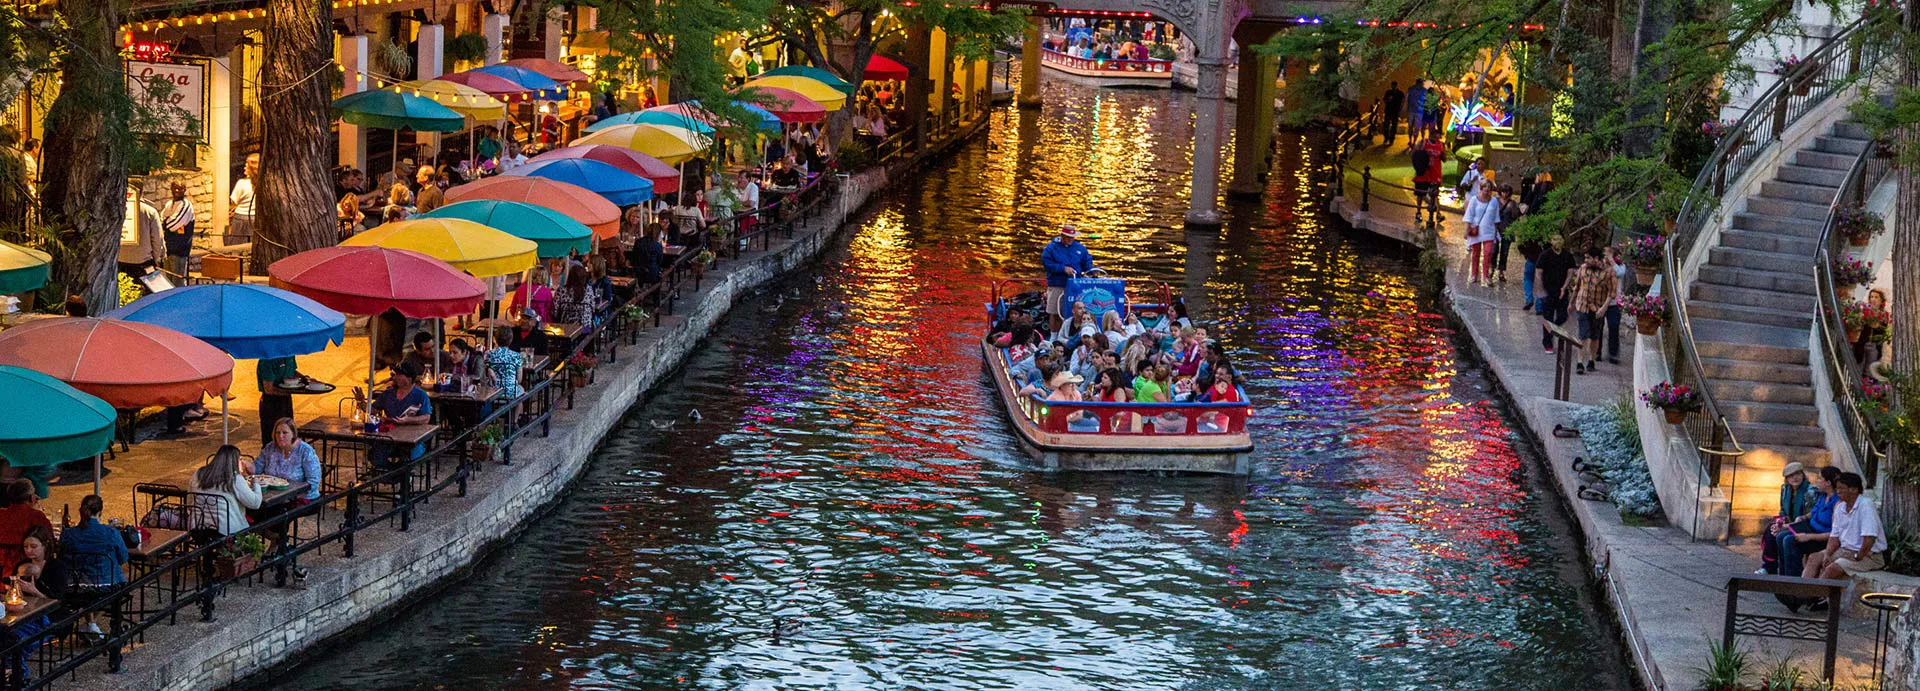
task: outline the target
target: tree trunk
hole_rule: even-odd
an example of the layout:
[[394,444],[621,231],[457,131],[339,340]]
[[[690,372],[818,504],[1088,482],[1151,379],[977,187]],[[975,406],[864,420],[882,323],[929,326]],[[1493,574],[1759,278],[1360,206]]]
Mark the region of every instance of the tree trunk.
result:
[[57,229],[58,241],[51,246],[55,259],[51,278],[71,295],[81,295],[94,315],[117,307],[117,267],[115,261],[126,208],[128,150],[133,141],[129,128],[130,94],[119,67],[116,31],[119,26],[118,3],[95,0],[59,0],[58,10],[69,23],[69,51],[59,63],[63,73],[60,93],[47,113],[43,159],[47,162],[41,194],[43,228]]
[[[1892,253],[1893,281],[1891,350],[1893,370],[1908,375],[1920,373],[1920,266],[1915,263],[1920,257],[1920,177],[1912,163],[1914,152],[1920,151],[1920,125],[1908,122],[1897,131],[1903,163],[1897,170],[1898,191],[1893,223],[1894,243]],[[1912,532],[1920,519],[1920,494],[1913,483],[1892,481],[1892,477],[1912,477],[1904,466],[1920,461],[1900,452],[1896,444],[1881,475],[1889,480],[1882,486],[1883,519],[1891,532]],[[1910,58],[1902,62],[1900,81],[1906,89],[1920,88],[1920,65]],[[1920,12],[1909,11],[1905,19],[1909,34],[1920,33]],[[1897,401],[1896,406],[1911,415],[1920,412],[1920,401]]]
[[250,272],[263,275],[270,264],[291,254],[337,244],[337,233],[328,167],[333,156],[329,135],[331,67],[331,3],[306,0],[269,0],[264,38],[265,52],[261,81],[264,134],[257,186],[257,223],[253,238]]

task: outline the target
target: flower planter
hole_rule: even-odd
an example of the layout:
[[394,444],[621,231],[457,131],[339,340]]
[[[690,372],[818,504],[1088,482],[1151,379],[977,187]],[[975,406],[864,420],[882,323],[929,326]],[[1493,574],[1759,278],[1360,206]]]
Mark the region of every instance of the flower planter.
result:
[[216,580],[228,580],[236,578],[253,569],[257,562],[254,558],[245,556],[238,557],[215,557],[213,564],[214,576]]
[[1870,240],[1871,236],[1867,235],[1849,235],[1848,238],[1849,245],[1853,247],[1862,247],[1867,246]]
[[1650,266],[1635,265],[1634,270],[1637,283],[1643,287],[1650,287],[1653,283],[1658,274],[1658,267]]
[[589,382],[589,374],[586,372],[573,372],[569,374],[570,385],[575,389],[580,389],[586,387]]
[[1863,329],[1856,327],[1852,327],[1845,330],[1844,334],[1845,338],[1848,343],[1856,343],[1860,341]]
[[1663,412],[1667,423],[1673,425],[1679,425],[1684,423],[1689,413],[1684,411],[1672,409],[1665,409]]
[[483,463],[489,461],[492,457],[494,449],[493,445],[476,443],[470,446],[470,455],[472,460],[476,462]]
[[1657,321],[1647,319],[1645,320],[1636,320],[1636,327],[1639,334],[1649,336],[1656,335],[1658,330],[1663,324]]
[[1841,300],[1851,299],[1855,286],[1851,284],[1834,285],[1834,292],[1837,298]]

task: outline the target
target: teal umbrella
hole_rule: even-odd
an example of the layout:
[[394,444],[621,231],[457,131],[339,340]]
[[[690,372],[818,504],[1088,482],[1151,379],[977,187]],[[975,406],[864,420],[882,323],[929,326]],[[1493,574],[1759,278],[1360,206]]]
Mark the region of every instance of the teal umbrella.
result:
[[36,290],[44,286],[49,281],[51,257],[48,253],[18,245],[10,242],[0,241],[0,294],[9,295]]
[[0,456],[14,467],[45,466],[97,456],[107,450],[113,435],[116,413],[108,403],[45,374],[17,366],[0,366],[0,398],[9,402],[9,414],[0,417]]
[[466,220],[482,224],[536,243],[536,255],[542,258],[564,257],[575,251],[583,255],[591,253],[593,234],[589,227],[565,215],[547,208],[526,203],[501,200],[470,200],[451,204],[412,218],[449,218]]
[[432,99],[392,90],[382,89],[358,92],[334,100],[332,107],[342,121],[359,126],[387,129],[409,129],[428,132],[456,132],[465,128],[465,117]]
[[850,95],[856,91],[855,87],[838,76],[826,70],[811,66],[791,65],[767,71],[757,76],[796,76],[818,81]]
[[715,131],[711,124],[683,113],[659,110],[642,110],[618,114],[595,122],[586,127],[587,132],[596,132],[609,127],[627,124],[656,124],[684,128],[703,135],[712,136]]

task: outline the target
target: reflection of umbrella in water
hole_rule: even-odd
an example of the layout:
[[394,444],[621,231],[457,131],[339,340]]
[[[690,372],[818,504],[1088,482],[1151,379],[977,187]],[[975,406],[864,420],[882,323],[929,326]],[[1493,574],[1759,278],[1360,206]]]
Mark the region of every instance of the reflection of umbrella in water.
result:
[[[185,286],[148,295],[105,315],[110,318],[161,326],[193,336],[240,359],[269,359],[309,354],[343,342],[345,316],[304,296],[268,286],[234,283]],[[230,431],[225,400],[223,396],[223,444]]]
[[38,320],[0,332],[0,364],[22,367],[46,374],[98,398],[117,409],[136,409],[152,406],[176,406],[199,402],[205,395],[225,396],[230,385],[233,361],[226,353],[186,334],[151,324],[110,319],[68,317]]

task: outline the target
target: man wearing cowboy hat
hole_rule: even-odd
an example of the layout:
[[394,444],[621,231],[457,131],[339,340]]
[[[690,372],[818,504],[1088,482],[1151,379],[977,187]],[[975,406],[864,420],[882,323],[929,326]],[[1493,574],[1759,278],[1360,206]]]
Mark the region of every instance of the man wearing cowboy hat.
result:
[[1073,224],[1065,224],[1060,228],[1059,235],[1044,248],[1041,258],[1046,274],[1046,307],[1049,317],[1050,331],[1058,331],[1069,306],[1064,304],[1065,289],[1069,278],[1078,277],[1094,270],[1090,252],[1078,240],[1078,230]]

